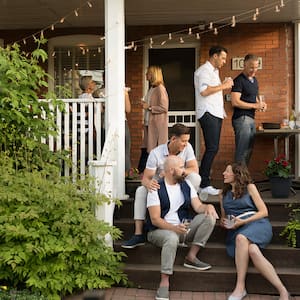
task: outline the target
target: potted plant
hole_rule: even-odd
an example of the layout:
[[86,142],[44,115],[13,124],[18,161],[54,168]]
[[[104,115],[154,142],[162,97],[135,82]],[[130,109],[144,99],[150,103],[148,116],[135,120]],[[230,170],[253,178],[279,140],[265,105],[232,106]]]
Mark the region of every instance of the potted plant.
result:
[[282,236],[286,236],[289,245],[293,247],[300,248],[300,207],[296,207],[298,208],[295,208],[291,211],[290,218],[288,222],[283,230],[280,234]]
[[265,171],[265,175],[269,177],[271,193],[273,198],[288,198],[291,186],[291,163],[286,159],[284,155],[280,155],[275,158],[269,161],[267,161],[267,166]]

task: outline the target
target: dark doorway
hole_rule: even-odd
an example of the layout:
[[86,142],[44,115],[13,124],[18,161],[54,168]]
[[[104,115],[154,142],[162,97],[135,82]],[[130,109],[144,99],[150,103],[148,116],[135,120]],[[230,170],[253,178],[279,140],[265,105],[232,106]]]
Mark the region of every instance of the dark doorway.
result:
[[190,111],[195,109],[194,90],[194,84],[193,80],[195,68],[195,48],[168,48],[164,49],[149,49],[149,65],[157,65],[162,68],[165,84],[169,97],[169,111]]

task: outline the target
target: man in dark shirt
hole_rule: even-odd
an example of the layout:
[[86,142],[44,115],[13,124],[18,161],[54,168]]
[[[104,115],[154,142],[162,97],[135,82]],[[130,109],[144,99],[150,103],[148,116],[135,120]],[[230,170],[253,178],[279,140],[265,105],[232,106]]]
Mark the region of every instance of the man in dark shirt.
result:
[[242,162],[248,165],[250,160],[254,143],[254,139],[256,131],[255,120],[255,110],[265,111],[267,107],[265,102],[259,100],[258,91],[259,89],[257,80],[255,76],[259,66],[258,57],[252,54],[246,54],[244,61],[244,71],[234,79],[234,85],[231,92],[231,99],[234,110],[232,118],[232,124],[235,134],[235,143],[236,147],[235,152],[235,162]]

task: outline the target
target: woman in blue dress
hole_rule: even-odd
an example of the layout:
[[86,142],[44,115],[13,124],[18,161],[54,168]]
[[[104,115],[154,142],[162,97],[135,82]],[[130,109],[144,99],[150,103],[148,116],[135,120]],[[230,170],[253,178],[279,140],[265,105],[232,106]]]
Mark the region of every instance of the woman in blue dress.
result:
[[272,227],[269,221],[267,208],[251,178],[246,166],[239,163],[234,163],[227,166],[223,173],[224,179],[224,189],[220,196],[221,212],[221,225],[229,230],[226,242],[227,253],[234,258],[237,272],[237,279],[235,288],[227,300],[242,300],[247,294],[245,287],[245,281],[248,267],[249,259],[251,259],[255,267],[278,291],[280,295],[279,300],[289,300],[289,293],[281,281],[272,265],[261,252],[261,249],[266,247],[272,238]]

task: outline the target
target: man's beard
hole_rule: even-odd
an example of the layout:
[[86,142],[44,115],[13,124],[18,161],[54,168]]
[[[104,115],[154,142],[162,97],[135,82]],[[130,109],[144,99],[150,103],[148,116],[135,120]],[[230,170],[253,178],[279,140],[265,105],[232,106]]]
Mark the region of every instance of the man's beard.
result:
[[184,174],[179,175],[175,174],[173,176],[177,183],[182,183],[185,179]]

